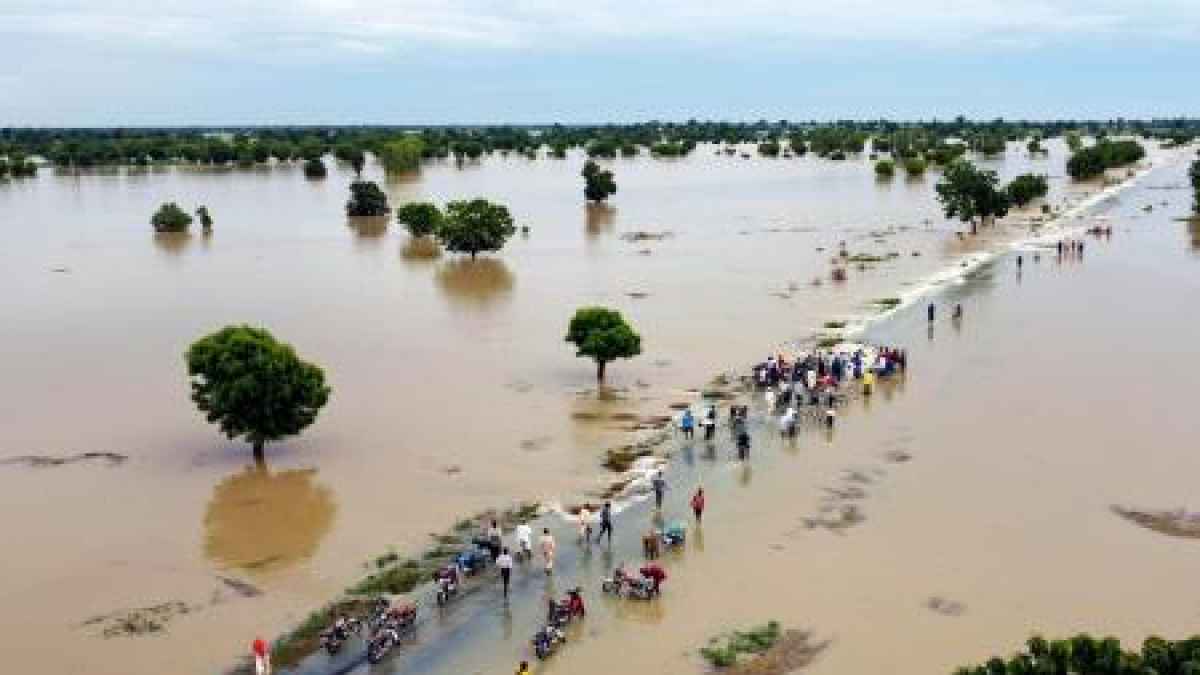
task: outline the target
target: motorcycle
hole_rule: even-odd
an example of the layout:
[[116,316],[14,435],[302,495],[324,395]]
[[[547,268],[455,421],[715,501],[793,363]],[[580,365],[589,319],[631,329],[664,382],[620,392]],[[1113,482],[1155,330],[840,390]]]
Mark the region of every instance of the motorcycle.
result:
[[436,587],[435,598],[438,606],[445,606],[451,598],[458,594],[459,586],[459,580],[458,567],[451,565],[447,565],[435,572],[434,578]]
[[368,661],[372,664],[378,664],[400,640],[402,633],[414,627],[416,622],[417,608],[413,605],[407,605],[402,607],[386,610],[380,620],[380,624],[368,643],[367,655]]
[[534,649],[534,652],[538,659],[545,659],[557,649],[558,645],[566,642],[566,634],[561,625],[552,622],[545,625],[535,634],[531,641]]
[[547,623],[564,626],[577,617],[582,619],[585,615],[585,607],[581,595],[582,589],[578,587],[567,591],[566,597],[556,603],[552,598],[549,603]]
[[328,654],[332,656],[339,652],[344,644],[349,638],[351,634],[357,634],[361,632],[363,625],[361,620],[356,618],[349,618],[337,623],[324,631],[319,636],[320,646],[326,650]]
[[675,522],[664,528],[659,531],[659,536],[664,548],[678,548],[683,546],[686,541],[686,527],[683,523]]
[[635,577],[625,572],[623,568],[619,567],[614,570],[613,576],[602,580],[602,591],[622,597],[629,597],[646,600],[652,598],[654,594],[653,582],[649,579]]
[[465,575],[469,576],[473,576],[484,570],[492,561],[490,551],[487,547],[482,545],[477,540],[475,548],[469,550],[463,551],[456,556],[455,562]]

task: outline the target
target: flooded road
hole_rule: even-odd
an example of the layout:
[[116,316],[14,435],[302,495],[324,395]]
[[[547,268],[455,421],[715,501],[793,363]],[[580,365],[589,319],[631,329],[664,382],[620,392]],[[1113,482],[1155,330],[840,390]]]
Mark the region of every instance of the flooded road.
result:
[[[623,438],[624,413],[661,410],[722,369],[742,366],[780,342],[809,335],[828,319],[863,313],[865,303],[922,278],[963,252],[931,195],[936,176],[877,184],[869,162],[716,158],[705,151],[673,163],[643,158],[612,162],[621,190],[608,210],[583,206],[578,157],[561,163],[498,158],[460,168],[444,164],[383,184],[393,201],[485,196],[505,202],[532,232],[487,260],[428,259],[397,229],[348,224],[342,214],[347,172],[311,184],[295,169],[213,172],[174,170],[78,176],[51,175],[0,185],[0,214],[10,239],[0,254],[0,280],[8,291],[0,305],[0,451],[4,456],[113,451],[131,458],[120,466],[0,467],[2,527],[15,542],[1,586],[0,640],[12,663],[44,672],[140,673],[214,670],[244,651],[250,636],[283,630],[360,575],[366,560],[388,549],[414,550],[463,514],[521,498],[566,498],[597,486],[599,450]],[[1121,435],[1077,427],[1130,388],[1092,389],[1087,361],[1132,347],[1131,324],[1088,309],[1138,285],[1116,281],[1107,295],[1091,291],[1116,272],[1073,282],[1124,259],[1093,245],[1082,265],[1026,267],[1021,286],[999,277],[977,285],[961,335],[946,329],[913,347],[919,367],[892,400],[877,398],[867,426],[852,411],[832,441],[802,437],[796,447],[758,453],[749,471],[697,457],[676,480],[726,486],[727,502],[715,504],[703,556],[686,555],[675,565],[662,606],[642,611],[615,605],[586,626],[587,637],[570,646],[571,672],[599,672],[615,645],[639,666],[677,668],[703,639],[729,625],[775,618],[847,642],[870,628],[881,649],[835,649],[820,663],[864,668],[924,638],[929,659],[968,659],[1025,635],[1011,626],[1019,615],[1061,620],[1068,602],[984,610],[1003,587],[982,543],[1005,542],[1010,567],[1028,539],[1055,549],[1044,576],[1028,570],[1012,580],[1047,590],[1063,565],[1098,553],[1096,541],[1071,538],[1060,556],[1060,511],[1077,516],[1085,486],[1058,484],[1079,465],[1049,452],[1070,440],[1071,454]],[[269,447],[266,471],[248,470],[248,449],[225,441],[194,412],[186,389],[181,355],[191,340],[228,322],[260,323],[326,369],[335,393],[305,437]],[[597,399],[591,369],[562,342],[566,321],[578,304],[604,303],[624,310],[644,336],[645,355],[609,368],[617,396]],[[888,470],[864,507],[868,520],[842,537],[794,530],[844,469],[894,447],[910,447],[914,461]],[[443,657],[412,656],[414,672],[508,664],[535,629],[514,602],[512,626]],[[78,625],[88,617],[175,600],[193,608],[158,637],[102,640]],[[164,200],[208,205],[216,220],[213,237],[155,238],[146,223],[151,210]],[[1182,241],[1174,268],[1155,255],[1145,267],[1175,275],[1173,291],[1151,288],[1156,331],[1193,285],[1185,227],[1161,224]],[[1125,441],[1178,440],[1189,417],[1159,411],[1181,400],[1156,400],[1144,409],[1120,404],[1123,415],[1155,415]],[[1105,500],[1166,501],[1188,469],[1168,455],[1143,491],[1100,488]],[[853,252],[902,254],[839,285],[828,283],[829,257],[843,239]],[[1024,160],[1013,147],[1000,172],[1048,171],[1056,200],[1064,197],[1061,147],[1047,160]],[[1080,527],[1105,540],[1150,537],[1101,511]],[[1088,484],[1123,481],[1140,461],[1113,448]],[[982,434],[987,419],[1010,423],[1019,415],[1059,433]],[[967,604],[963,617],[929,616],[920,604],[937,592]],[[879,635],[879,625],[929,623],[928,636]],[[1133,392],[1148,396],[1175,382],[1165,361],[1149,367],[1162,378]],[[262,595],[241,597],[221,583],[227,574],[252,583]],[[1006,460],[1047,447],[1037,472]],[[1013,355],[1060,376],[1035,378],[1005,359]],[[629,243],[621,233],[672,232],[662,241]],[[1002,306],[1015,313],[985,333],[975,334]],[[779,583],[734,584],[731,568]],[[1133,250],[1139,232],[1113,235],[1113,246]],[[1133,210],[1131,228],[1167,217]],[[965,559],[948,556],[946,541],[968,545]],[[939,589],[916,583],[932,563]],[[1140,545],[1174,551],[1179,544],[1154,538]],[[1142,614],[1112,630],[1147,628]],[[998,387],[990,396],[965,388],[983,383]],[[671,631],[648,629],[669,615]],[[1069,398],[1079,409],[1046,407]]]

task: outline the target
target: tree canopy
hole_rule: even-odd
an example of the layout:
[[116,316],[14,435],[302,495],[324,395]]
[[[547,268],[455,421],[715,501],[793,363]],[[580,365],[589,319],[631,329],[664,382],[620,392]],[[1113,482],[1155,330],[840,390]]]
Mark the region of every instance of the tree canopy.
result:
[[396,211],[397,221],[406,227],[410,234],[414,237],[423,237],[434,233],[439,225],[443,217],[442,212],[435,204],[428,202],[411,202],[398,207]]
[[480,252],[499,251],[516,231],[511,215],[506,207],[481,198],[469,200],[451,201],[446,206],[444,215],[435,232],[436,236],[446,249],[453,252],[469,253],[473,259]]
[[327,169],[323,161],[320,157],[312,157],[305,162],[303,170],[306,178],[314,179],[325,178],[327,174]]
[[1108,169],[1123,166],[1139,161],[1145,157],[1145,151],[1142,145],[1134,140],[1124,140],[1114,141],[1103,139],[1091,146],[1082,148],[1073,153],[1067,163],[1067,172],[1073,179],[1082,180],[1102,175]]
[[242,437],[253,445],[255,459],[262,461],[264,443],[298,434],[312,423],[331,395],[321,368],[300,359],[290,345],[279,342],[266,330],[245,325],[232,325],[199,339],[190,346],[185,355],[193,400],[199,410],[230,439]]
[[998,179],[995,171],[981,170],[965,159],[959,159],[947,166],[941,179],[936,186],[937,196],[942,205],[946,217],[959,219],[972,225],[972,233],[976,231],[978,223],[1006,215],[1009,209],[1010,201],[1008,194],[998,188]]
[[626,321],[618,311],[600,307],[585,307],[577,310],[570,322],[565,340],[575,345],[577,349],[577,356],[585,356],[593,359],[597,366],[597,379],[603,382],[607,363],[619,358],[631,358],[641,353],[641,338]]
[[1045,175],[1028,173],[1015,177],[1006,188],[1007,193],[1013,204],[1019,207],[1023,207],[1038,198],[1044,197],[1048,192],[1048,183]]
[[347,215],[352,217],[367,216],[385,216],[390,212],[386,195],[375,182],[357,180],[350,184],[351,197],[346,205]]
[[151,218],[151,224],[156,232],[183,232],[187,230],[193,221],[192,216],[182,209],[174,202],[168,202],[161,205]]
[[885,158],[877,161],[874,167],[875,174],[882,178],[891,178],[895,172],[895,162],[891,159]]
[[612,171],[603,169],[594,161],[589,159],[583,167],[582,174],[585,180],[584,194],[586,199],[593,202],[603,202],[611,195],[617,193],[617,188]]
[[1123,649],[1119,640],[1111,637],[1098,639],[1086,634],[1081,634],[1072,638],[1049,641],[1039,636],[1029,638],[1025,648],[1008,659],[993,657],[985,664],[957,668],[955,675],[1192,675],[1200,672],[1200,635],[1176,642],[1156,637],[1148,637],[1142,644],[1140,651]]
[[380,152],[380,159],[386,171],[391,172],[410,171],[419,168],[424,150],[424,143],[419,136],[409,135],[388,142],[383,145]]

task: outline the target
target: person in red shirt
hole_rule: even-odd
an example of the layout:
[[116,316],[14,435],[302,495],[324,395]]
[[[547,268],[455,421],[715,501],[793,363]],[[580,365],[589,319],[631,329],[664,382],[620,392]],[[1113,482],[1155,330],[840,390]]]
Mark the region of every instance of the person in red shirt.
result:
[[652,582],[651,592],[655,594],[659,594],[661,583],[666,579],[666,573],[658,564],[651,564],[642,567],[639,571],[641,575]]
[[701,520],[705,506],[705,498],[703,488],[699,487],[691,498],[691,506],[698,524]]
[[270,659],[268,646],[265,640],[259,637],[252,642],[252,651],[255,663],[255,669],[256,675],[268,675],[270,671]]

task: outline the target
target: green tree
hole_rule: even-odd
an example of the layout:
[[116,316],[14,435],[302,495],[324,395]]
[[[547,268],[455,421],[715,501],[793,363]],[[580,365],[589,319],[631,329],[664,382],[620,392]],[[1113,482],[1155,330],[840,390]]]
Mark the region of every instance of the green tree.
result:
[[440,210],[435,204],[427,202],[409,202],[397,208],[396,213],[398,222],[406,227],[412,237],[423,237],[434,233],[439,225],[443,217]]
[[1006,186],[1006,191],[1013,204],[1019,207],[1024,207],[1035,199],[1043,197],[1048,193],[1048,183],[1045,175],[1027,173],[1016,177]]
[[1065,141],[1069,150],[1073,153],[1079,151],[1083,146],[1082,136],[1076,131],[1068,131],[1065,136]]
[[593,359],[597,366],[597,380],[603,382],[607,363],[619,358],[631,358],[641,353],[641,338],[626,321],[618,311],[600,307],[585,307],[577,310],[570,321],[565,340],[576,346],[578,356],[585,356]]
[[200,222],[202,229],[205,233],[211,232],[214,222],[206,205],[199,205],[196,210],[196,216]]
[[874,169],[876,175],[881,178],[890,178],[894,176],[895,170],[895,164],[894,160],[885,158],[876,162]]
[[187,230],[194,219],[174,202],[163,203],[152,216],[151,223],[156,232],[182,232]]
[[305,161],[303,172],[306,178],[315,179],[325,178],[327,174],[327,169],[324,163],[320,157],[312,157]]
[[763,156],[773,158],[778,157],[781,151],[781,147],[778,142],[773,140],[760,143],[757,148],[758,153]]
[[583,167],[582,174],[585,180],[584,194],[588,201],[599,203],[604,201],[611,195],[617,193],[617,188],[612,171],[603,169],[594,160],[588,160]]
[[388,214],[389,208],[386,195],[375,182],[357,180],[350,184],[351,197],[346,205],[347,215],[352,217],[365,216],[384,216]]
[[390,141],[384,144],[380,153],[380,159],[386,172],[395,172],[410,171],[419,168],[425,147],[424,141],[417,135],[407,135],[398,139]]
[[244,325],[226,327],[194,342],[186,352],[185,357],[193,401],[209,422],[218,424],[221,431],[230,439],[241,437],[252,444],[255,459],[262,463],[264,443],[298,434],[312,423],[330,395],[322,369],[299,358],[290,345],[278,342],[267,330]]
[[473,259],[480,252],[499,251],[516,231],[511,215],[506,207],[481,198],[448,202],[444,215],[435,232],[436,236],[446,249],[453,252],[469,253]]
[[959,159],[947,166],[941,179],[936,186],[936,192],[947,218],[957,217],[960,221],[971,223],[972,233],[976,233],[978,224],[1007,214],[1010,203],[1008,195],[998,188],[998,179],[994,171],[980,170],[967,160]]
[[1074,179],[1083,180],[1100,176],[1108,169],[1122,166],[1139,161],[1145,156],[1145,149],[1135,140],[1124,140],[1114,141],[1103,139],[1091,146],[1080,149],[1072,154],[1067,163],[1067,172]]
[[927,169],[928,163],[923,157],[917,156],[906,158],[903,165],[908,176],[915,177],[923,175]]

